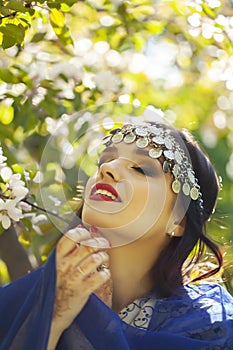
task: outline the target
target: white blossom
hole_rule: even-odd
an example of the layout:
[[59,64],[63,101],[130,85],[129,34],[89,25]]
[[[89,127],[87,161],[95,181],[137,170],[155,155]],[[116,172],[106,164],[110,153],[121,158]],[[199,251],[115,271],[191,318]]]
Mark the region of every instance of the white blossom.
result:
[[116,75],[110,71],[100,71],[102,72],[98,72],[94,78],[94,80],[99,90],[103,92],[115,92],[118,90],[119,82]]
[[12,198],[16,198],[17,200],[18,201],[19,201],[25,198],[28,193],[29,192],[27,188],[22,186],[13,186],[12,189]]
[[22,218],[23,218],[22,210],[16,207],[17,203],[17,201],[15,200],[8,199],[5,201],[3,201],[0,197],[0,220],[4,229],[8,229],[11,225],[11,220],[18,221]]
[[48,132],[52,135],[57,136],[61,135],[68,136],[69,132],[67,124],[65,120],[60,120],[62,119],[56,120],[50,117],[48,117],[45,119],[46,123],[46,128]]
[[25,186],[25,182],[21,178],[21,174],[17,173],[13,173],[12,168],[8,166],[5,162],[8,158],[3,155],[2,147],[0,145],[0,177],[1,183],[3,189],[0,193],[0,221],[4,229],[8,229],[11,225],[13,221],[17,222],[24,217],[22,210],[27,211],[31,211],[31,206],[21,202],[27,195],[29,191]]
[[22,201],[18,203],[17,207],[25,212],[30,212],[32,210],[32,206],[29,204]]
[[34,213],[30,213],[23,215],[31,221],[33,230],[39,235],[43,235],[43,233],[41,229],[40,230],[40,225],[44,223],[48,222],[48,219],[46,215],[45,214],[41,214],[37,215]]
[[13,173],[11,168],[7,167],[9,166],[5,166],[0,170],[0,174],[3,180],[5,181],[9,180],[9,179]]
[[28,190],[25,186],[25,182],[21,180],[21,175],[19,174],[14,174],[12,175],[11,175],[9,180],[9,184],[11,191],[11,197],[16,199],[18,201],[22,200],[27,195],[29,191]]
[[41,183],[43,180],[43,173],[40,171],[38,171],[33,179],[33,182],[36,183]]

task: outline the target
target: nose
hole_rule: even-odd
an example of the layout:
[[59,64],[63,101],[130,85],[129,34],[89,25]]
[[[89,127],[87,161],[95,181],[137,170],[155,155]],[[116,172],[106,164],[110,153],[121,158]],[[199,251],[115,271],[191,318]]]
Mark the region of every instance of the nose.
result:
[[115,160],[105,163],[102,164],[99,169],[98,176],[102,179],[111,180],[115,180],[113,181],[117,182],[120,180],[120,176],[119,169],[120,165],[119,163],[118,165],[116,160]]

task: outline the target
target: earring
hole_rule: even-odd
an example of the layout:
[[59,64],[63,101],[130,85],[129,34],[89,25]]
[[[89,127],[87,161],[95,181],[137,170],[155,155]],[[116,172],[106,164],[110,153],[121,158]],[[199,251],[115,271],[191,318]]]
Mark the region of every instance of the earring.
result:
[[175,237],[175,231],[173,231],[169,233],[166,234],[172,238]]

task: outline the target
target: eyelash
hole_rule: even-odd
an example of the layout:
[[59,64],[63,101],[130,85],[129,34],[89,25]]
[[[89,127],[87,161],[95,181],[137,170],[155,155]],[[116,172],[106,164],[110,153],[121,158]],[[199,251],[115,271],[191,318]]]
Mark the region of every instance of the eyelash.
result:
[[151,171],[151,169],[143,168],[134,166],[134,167],[131,168],[133,169],[139,173],[146,176],[151,176],[153,175]]
[[[147,168],[138,167],[136,166],[132,166],[131,169],[135,170],[137,172],[142,175],[148,176],[152,176],[155,175],[152,170],[153,169]],[[107,163],[111,161],[111,158],[110,160],[106,160],[102,159],[104,160],[99,160],[99,162],[97,164],[98,169],[100,168],[102,164]]]
[[132,169],[133,169],[140,173],[144,174],[144,170],[140,167],[133,166]]

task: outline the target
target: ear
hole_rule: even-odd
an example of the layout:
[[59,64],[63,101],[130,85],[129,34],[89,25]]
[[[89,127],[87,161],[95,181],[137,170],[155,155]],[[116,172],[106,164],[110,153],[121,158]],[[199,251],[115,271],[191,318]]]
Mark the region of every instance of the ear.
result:
[[186,216],[184,216],[181,222],[177,223],[179,224],[174,223],[175,227],[173,230],[174,231],[174,235],[175,237],[179,237],[183,236],[185,230],[186,222]]

